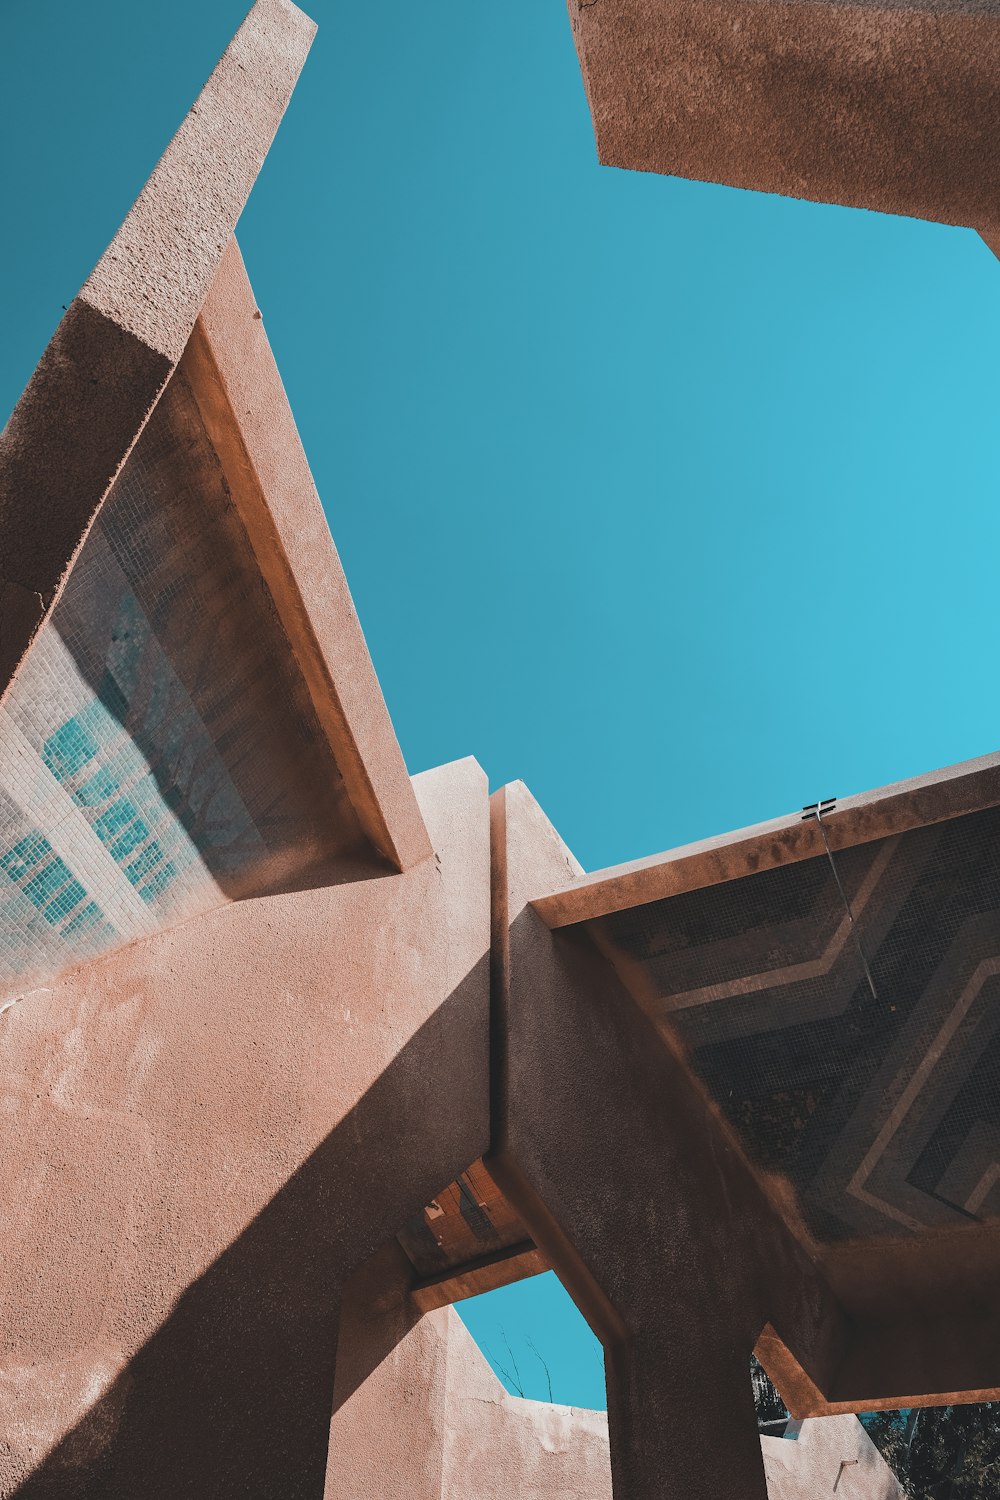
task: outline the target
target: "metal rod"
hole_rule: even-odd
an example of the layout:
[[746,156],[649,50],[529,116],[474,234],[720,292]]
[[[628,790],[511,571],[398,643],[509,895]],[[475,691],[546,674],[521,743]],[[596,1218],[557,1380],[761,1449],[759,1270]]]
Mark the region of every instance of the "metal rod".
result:
[[851,930],[864,970],[873,999],[878,1000],[878,994],[851,905],[841,881],[823,822],[821,805],[817,805],[814,814],[821,833],[826,852],[835,881],[849,919]]

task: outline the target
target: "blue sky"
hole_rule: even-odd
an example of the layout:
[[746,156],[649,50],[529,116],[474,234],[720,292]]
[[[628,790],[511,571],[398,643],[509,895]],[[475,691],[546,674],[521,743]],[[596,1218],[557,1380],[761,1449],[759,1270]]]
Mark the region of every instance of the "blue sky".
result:
[[[599,168],[563,0],[440,0],[421,8],[395,0],[314,0],[321,33],[238,233],[252,280],[411,771],[475,753],[495,784],[524,778],[586,866],[599,867],[1000,748],[996,560],[998,552],[1000,265],[972,232]],[[62,0],[47,6],[3,6],[0,75],[3,329],[0,407],[10,410],[66,305],[99,255],[244,12],[245,0],[173,0],[169,6]],[[475,1333],[502,1360],[505,1333],[531,1394],[547,1394],[529,1336],[550,1366],[557,1400],[603,1403],[598,1350],[548,1277],[466,1308]]]

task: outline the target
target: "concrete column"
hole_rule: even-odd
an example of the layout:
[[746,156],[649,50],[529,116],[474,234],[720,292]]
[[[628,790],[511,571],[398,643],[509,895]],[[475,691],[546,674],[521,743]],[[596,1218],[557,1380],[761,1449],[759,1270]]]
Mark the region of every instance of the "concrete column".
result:
[[797,1359],[815,1375],[838,1332],[839,1309],[804,1251],[786,1230],[717,1113],[583,930],[550,931],[529,903],[577,875],[580,870],[524,787],[517,783],[492,797],[494,934],[494,1172],[605,1346],[615,1500],[717,1500],[721,1496],[765,1500],[766,1489],[750,1389],[749,1356],[767,1323],[795,1343]]
[[679,1288],[663,1288],[663,1315],[658,1326],[647,1326],[622,1342],[610,1342],[606,1354],[609,1429],[614,1500],[687,1499],[732,1496],[744,1500],[766,1500],[767,1490],[749,1373],[749,1351],[746,1340],[735,1339],[729,1344],[713,1335],[718,1311],[691,1308]]

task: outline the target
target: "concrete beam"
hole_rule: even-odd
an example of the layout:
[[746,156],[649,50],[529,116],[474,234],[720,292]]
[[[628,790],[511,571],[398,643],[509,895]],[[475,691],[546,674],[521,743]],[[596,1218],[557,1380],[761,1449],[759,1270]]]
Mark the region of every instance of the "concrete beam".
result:
[[[612,1500],[608,1423],[604,1412],[576,1409],[507,1395],[493,1374],[454,1311],[446,1308],[417,1318],[406,1294],[407,1269],[404,1259],[389,1245],[349,1283],[342,1308],[335,1401],[325,1495],[327,1500],[552,1500]],[[769,1500],[811,1500],[835,1493],[847,1500],[903,1500],[901,1488],[854,1416],[799,1424],[795,1442],[767,1436],[760,1439]],[[683,1436],[691,1459],[711,1476],[715,1454],[697,1424]],[[673,1465],[661,1474],[658,1495],[681,1495]]]
[[183,351],[292,92],[317,28],[290,0],[257,0],[103,256],[62,320],[0,438],[0,699],[58,595],[92,522]]
[[410,1293],[414,1306],[422,1312],[429,1312],[467,1298],[479,1295],[545,1272],[550,1268],[544,1255],[530,1240],[503,1252],[456,1268],[440,1275],[419,1280],[411,1285]]
[[[690,1500],[732,1493],[764,1500],[766,1489],[748,1375],[750,1354],[767,1324],[777,1329],[815,1385],[826,1387],[839,1363],[846,1336],[842,1309],[807,1251],[790,1231],[716,1111],[584,932],[551,932],[530,904],[530,893],[569,882],[580,870],[526,790],[518,783],[493,796],[494,1148],[488,1167],[605,1346],[612,1464],[616,1496],[648,1500],[665,1494],[665,1477]],[[687,1447],[687,1434],[696,1430],[713,1457],[709,1465]]]
[[319,727],[328,740],[359,822],[376,850],[398,869],[406,869],[431,854],[430,844],[336,550],[236,242],[231,239],[208,291],[181,361],[260,568],[313,703]]
[[2,1286],[0,1290],[0,1494],[33,1500],[71,1493],[79,1500],[162,1500],[239,1495],[250,1500],[323,1493],[342,1288],[369,1257],[489,1145],[489,838],[486,776],[469,760],[417,777],[416,790],[438,857],[400,873],[232,903],[184,926],[155,934],[29,997],[0,1017],[0,1058],[6,1107],[19,1121],[0,1162]]
[[997,224],[1000,194],[1000,12],[994,0],[963,4],[915,0],[903,4],[754,0],[569,0],[569,11],[589,99],[600,158],[606,164],[986,229]]
[[[799,810],[784,817],[593,873],[581,873],[574,879],[535,896],[531,905],[551,929],[557,929],[791,863],[824,856],[826,848],[814,818],[805,818]],[[839,799],[822,817],[831,849],[837,851],[1000,805],[1000,754],[995,753],[868,792]]]
[[611,1500],[611,1484],[605,1414],[508,1396],[452,1308],[443,1308],[420,1317],[407,1293],[407,1270],[402,1254],[387,1246],[351,1281],[344,1298],[325,1500],[542,1500],[571,1496]]

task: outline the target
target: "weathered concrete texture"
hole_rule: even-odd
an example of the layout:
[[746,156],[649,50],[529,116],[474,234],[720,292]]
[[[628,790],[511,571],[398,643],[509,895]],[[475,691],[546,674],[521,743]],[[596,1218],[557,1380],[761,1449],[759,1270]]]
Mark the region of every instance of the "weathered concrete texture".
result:
[[[741,1138],[774,1204],[797,1234],[808,1219],[813,1260],[846,1316],[839,1355],[807,1377],[780,1338],[766,1331],[760,1357],[798,1416],[997,1399],[1000,1392],[1000,1240],[997,1192],[993,1012],[1000,969],[996,938],[1000,885],[995,852],[1000,821],[997,755],[835,803],[819,823],[802,813],[654,858],[567,881],[532,905],[553,926],[578,921],[640,1005],[684,1058]],[[874,995],[866,982],[858,940],[874,977]]]
[[[0,707],[0,1004],[155,930],[176,925],[228,900],[337,881],[366,861],[373,872],[384,868],[366,840],[288,643],[183,369],[176,371],[89,532],[62,593]],[[416,827],[424,828],[408,786]]]
[[[388,1245],[350,1282],[342,1304],[335,1410],[331,1431],[326,1500],[574,1500],[612,1500],[607,1415],[516,1398],[506,1394],[453,1308],[420,1316],[407,1290],[409,1271],[397,1248]],[[902,1500],[902,1490],[854,1416],[805,1421],[795,1440],[761,1438],[768,1500],[811,1500],[829,1494],[849,1500]],[[716,1455],[696,1425],[684,1437],[711,1476]],[[671,1470],[664,1470],[657,1494],[687,1496]],[[707,1490],[718,1499],[740,1491]]]
[[417,779],[416,790],[438,856],[408,872],[231,904],[185,927],[151,937],[6,1011],[0,1019],[1,1108],[16,1123],[0,1163],[2,1289],[0,1295],[1,1495],[86,1497],[315,1496],[322,1487],[332,1398],[338,1305],[344,1283],[357,1266],[488,1146],[488,824],[485,777],[467,760]]
[[1000,188],[1000,14],[992,0],[979,4],[782,3],[770,0],[569,0],[569,9],[594,121],[600,159],[609,164],[970,226],[995,225]]
[[606,1414],[509,1396],[492,1372],[457,1313],[450,1309],[430,1316],[447,1320],[448,1360],[447,1443],[444,1456],[442,1500],[510,1500],[514,1495],[526,1500],[558,1500],[562,1496],[596,1500],[611,1500],[612,1489]]
[[581,922],[778,867],[825,855],[827,845],[836,852],[995,807],[1000,803],[1000,754],[993,753],[878,789],[837,799],[823,815],[824,840],[815,817],[804,817],[802,808],[779,818],[606,869],[580,874],[558,888],[538,895],[532,906],[554,928]]
[[817,1500],[820,1496],[836,1495],[839,1500],[904,1500],[904,1490],[854,1415],[812,1419],[802,1424],[796,1440],[762,1437],[762,1444],[769,1500]]
[[[827,1379],[845,1339],[842,1313],[825,1282],[764,1193],[732,1134],[585,935],[550,932],[529,904],[531,895],[567,882],[579,869],[525,789],[516,783],[493,796],[494,1003],[500,1077],[495,1079],[494,1156],[489,1165],[605,1345],[612,1460],[618,1495],[638,1500],[675,1492],[689,1500],[726,1494],[764,1498],[764,1478],[747,1373],[750,1351],[768,1325],[793,1342],[799,1363],[816,1378]],[[713,1456],[710,1466],[688,1444],[693,1430]]]
[[99,506],[130,451],[184,347],[289,98],[316,28],[289,0],[258,0],[94,272],[64,317],[0,438],[0,697],[56,596]]
[[331,1430],[326,1500],[561,1500],[611,1500],[611,1481],[605,1414],[509,1397],[492,1372],[456,1313],[448,1307],[421,1316],[407,1294],[408,1272],[399,1251],[400,1268],[385,1251],[353,1281],[344,1300],[337,1374],[337,1407]]
[[189,380],[270,593],[311,696],[318,721],[332,749],[356,813],[375,849],[401,870],[430,855],[430,845],[342,569],[236,242],[232,239],[206,297],[180,367]]

